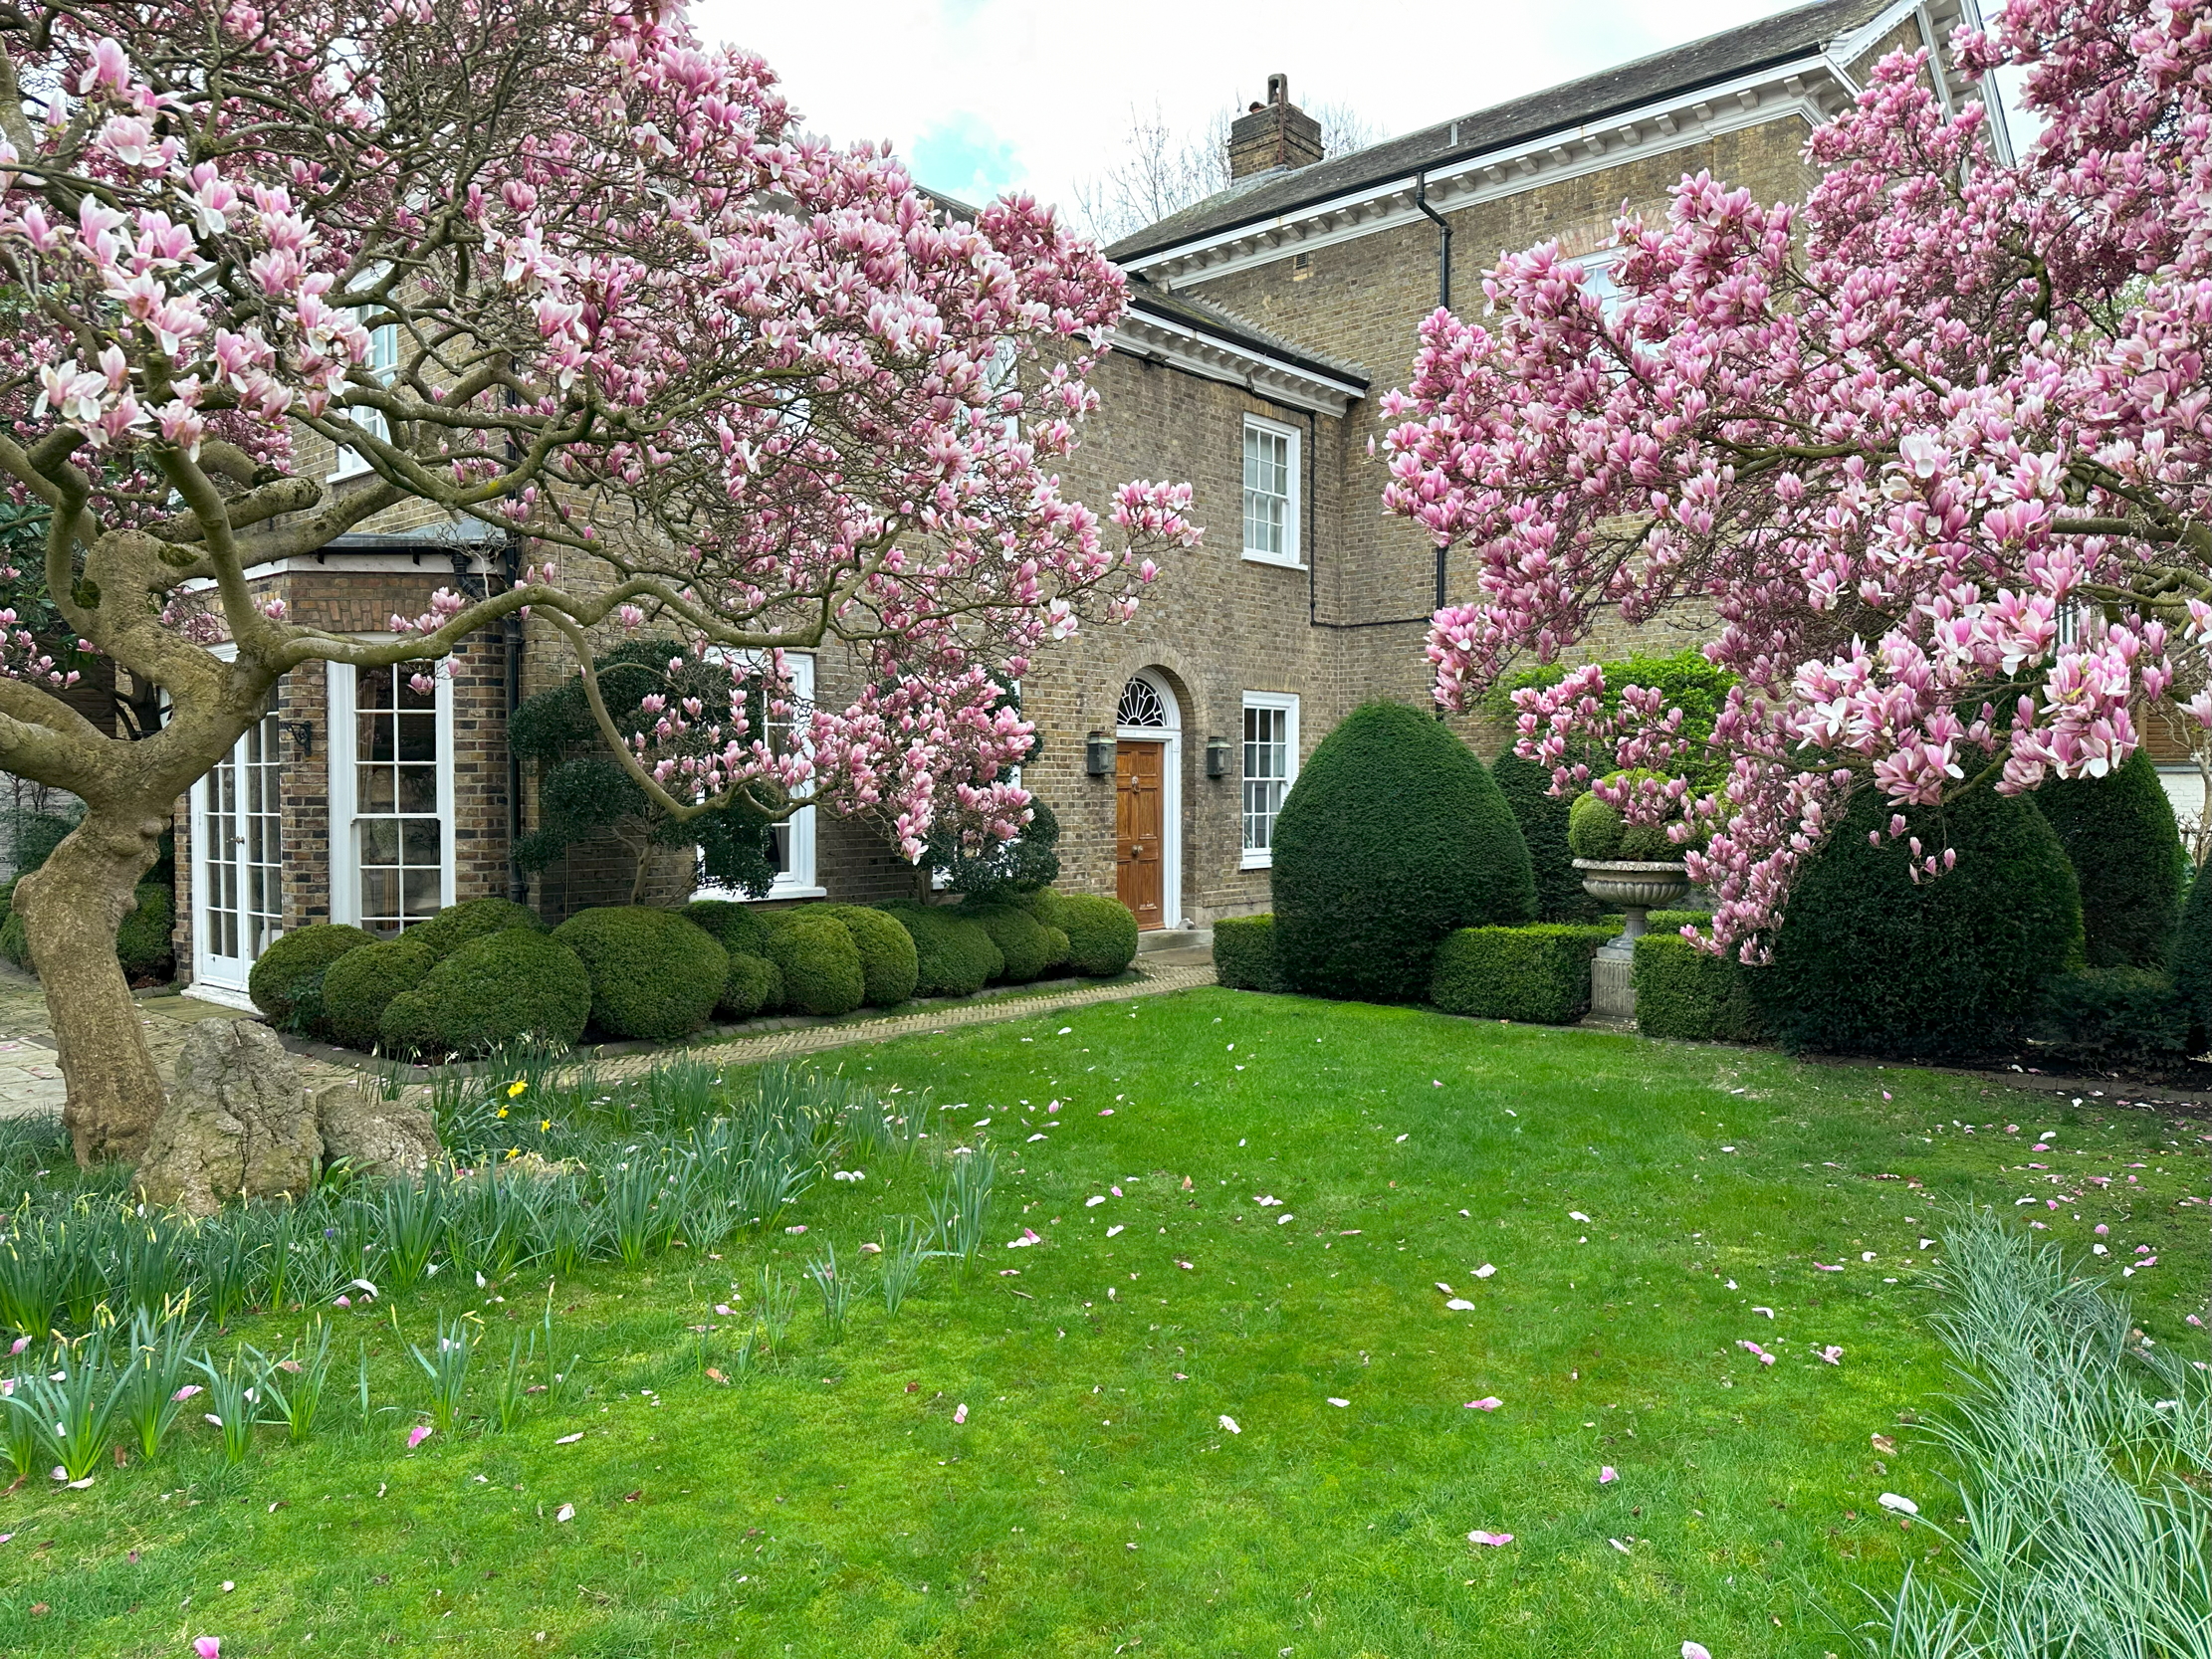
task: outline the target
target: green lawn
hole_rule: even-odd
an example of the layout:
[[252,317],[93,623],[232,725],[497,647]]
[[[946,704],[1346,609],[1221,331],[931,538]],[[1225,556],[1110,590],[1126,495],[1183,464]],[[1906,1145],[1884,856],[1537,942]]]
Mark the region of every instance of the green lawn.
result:
[[[724,1387],[735,1324],[714,1314],[774,1249],[790,1270],[824,1238],[846,1259],[892,1214],[923,1212],[921,1169],[820,1186],[791,1218],[807,1235],[741,1236],[712,1261],[680,1249],[633,1274],[608,1266],[553,1288],[555,1320],[590,1391],[559,1405],[539,1396],[519,1430],[403,1440],[427,1394],[392,1332],[425,1342],[434,1309],[479,1308],[490,1329],[476,1399],[487,1404],[509,1326],[542,1313],[545,1278],[343,1316],[329,1431],[224,1467],[204,1426],[178,1454],[74,1491],[21,1489],[0,1505],[0,1629],[14,1655],[173,1655],[214,1633],[228,1659],[274,1654],[823,1655],[1666,1656],[1694,1638],[1720,1659],[1844,1651],[1838,1627],[1929,1543],[1875,1506],[1890,1490],[1943,1515],[1939,1467],[1901,1423],[1945,1383],[1917,1276],[1944,1205],[1977,1199],[2075,1246],[2158,1259],[2121,1285],[2157,1341],[2202,1348],[2208,1271],[2205,1129],[2092,1097],[2079,1106],[1920,1071],[1800,1065],[1768,1053],[1445,1019],[1421,1012],[1208,990],[846,1052],[846,1068],[883,1088],[934,1091],[940,1138],[989,1137],[1002,1157],[988,1249],[965,1280],[939,1262],[895,1321],[867,1294],[837,1345],[803,1305],[786,1355]],[[353,1350],[372,1350],[370,1424],[351,1407]],[[241,1328],[261,1348],[288,1341],[298,1319]],[[1472,1529],[1514,1535],[1502,1549],[1470,1545]]]

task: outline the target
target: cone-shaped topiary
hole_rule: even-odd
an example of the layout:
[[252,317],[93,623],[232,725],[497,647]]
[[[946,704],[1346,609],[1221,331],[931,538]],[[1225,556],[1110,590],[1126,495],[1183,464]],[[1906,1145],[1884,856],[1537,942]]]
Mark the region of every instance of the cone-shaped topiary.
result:
[[1551,768],[1519,756],[1509,746],[1491,766],[1492,776],[1513,813],[1528,849],[1537,898],[1538,920],[1549,923],[1577,923],[1597,916],[1598,904],[1583,890],[1581,873],[1574,869],[1568,839],[1569,799],[1550,794]]
[[332,1042],[362,1050],[374,1048],[381,1039],[385,1009],[396,995],[419,987],[439,960],[434,950],[419,938],[417,929],[341,956],[325,974],[322,993],[326,1019]]
[[2050,779],[2028,797],[2052,825],[2074,868],[2081,893],[2087,960],[2092,967],[2164,967],[2179,910],[2185,863],[2172,806],[2147,751],[2139,746],[2125,763],[2102,778]]
[[1482,762],[1441,725],[1410,707],[1375,701],[1357,709],[1316,747],[1288,794],[1275,826],[1272,877],[1276,947],[1284,976],[1297,988],[1330,995],[1407,1001],[1427,994],[1438,941],[1457,928],[1526,924],[1536,915],[1536,892],[1527,848],[1507,802]]
[[2074,874],[2048,822],[2026,800],[1978,790],[1944,808],[1906,811],[1907,832],[1929,848],[1954,848],[1957,866],[1943,876],[1910,880],[1907,843],[1885,833],[1892,809],[1877,787],[1862,787],[1840,826],[1800,873],[1773,942],[1773,962],[1749,975],[1764,1023],[1790,1048],[1921,1057],[1969,1056],[2006,1050],[2037,1005],[2044,983],[2080,960],[2082,910]]
[[450,906],[407,931],[407,935],[430,950],[434,959],[442,959],[470,940],[520,927],[543,933],[546,927],[539,915],[527,907],[506,898],[487,896]]
[[899,900],[879,907],[907,931],[917,948],[918,994],[925,996],[962,996],[974,994],[1003,970],[1003,956],[984,927],[958,909]]
[[2201,1053],[2212,1033],[2212,883],[2201,869],[2196,871],[2181,909],[2169,955],[2170,976],[2176,1001],[2187,1022],[2186,1045],[2189,1054]]
[[821,1017],[847,1014],[862,1005],[867,990],[860,954],[846,926],[816,906],[767,913],[769,958],[781,973],[786,1002],[800,1012]]
[[879,911],[863,906],[827,905],[814,908],[845,925],[860,955],[864,986],[864,1001],[867,1006],[891,1007],[914,996],[918,979],[918,960],[913,937],[893,919]]
[[644,907],[604,907],[582,911],[556,929],[552,936],[578,956],[590,976],[592,1021],[611,1036],[667,1041],[701,1029],[723,992],[728,974],[728,953],[707,933],[675,912]]
[[266,949],[250,970],[248,988],[252,1000],[278,1029],[321,1031],[323,1018],[321,987],[326,970],[342,955],[376,942],[373,934],[347,925],[310,924],[285,933]]
[[381,1036],[393,1052],[437,1051],[463,1057],[481,1054],[526,1036],[567,1048],[580,1037],[594,1008],[594,984],[581,959],[556,938],[531,929],[509,929],[465,942],[432,968],[418,988],[394,995],[384,1009]]

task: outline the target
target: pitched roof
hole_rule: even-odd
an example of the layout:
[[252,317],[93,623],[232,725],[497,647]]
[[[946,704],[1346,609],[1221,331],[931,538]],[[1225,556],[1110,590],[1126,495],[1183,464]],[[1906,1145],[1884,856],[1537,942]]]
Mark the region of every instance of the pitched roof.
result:
[[1129,278],[1130,309],[1182,322],[1297,367],[1366,389],[1372,381],[1364,366],[1325,354],[1258,326],[1223,307],[1177,291],[1161,288],[1137,276]]
[[1872,20],[1890,0],[1824,0],[1751,23],[1359,150],[1294,169],[1273,169],[1238,180],[1227,189],[1128,236],[1105,250],[1109,258],[1124,262],[1417,172],[1603,119],[1662,98],[1760,71],[1807,55]]

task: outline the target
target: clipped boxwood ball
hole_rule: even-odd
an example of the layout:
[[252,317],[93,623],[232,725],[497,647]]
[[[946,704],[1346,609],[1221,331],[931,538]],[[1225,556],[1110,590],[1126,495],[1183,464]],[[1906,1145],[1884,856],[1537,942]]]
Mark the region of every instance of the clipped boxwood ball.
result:
[[784,997],[780,970],[767,958],[739,951],[730,953],[730,966],[722,994],[714,1009],[718,1017],[733,1021],[743,1020],[783,1005]]
[[897,922],[880,911],[861,906],[826,905],[815,907],[820,913],[834,918],[846,927],[861,959],[866,1006],[891,1007],[914,996],[918,980],[918,958],[913,938]]
[[431,950],[434,959],[441,959],[469,940],[520,927],[543,933],[545,926],[539,915],[527,907],[503,897],[486,896],[449,907],[406,931],[406,934]]
[[1929,849],[1954,848],[1956,868],[1933,879],[1910,880],[1906,841],[1885,833],[1892,810],[1878,787],[1862,787],[1828,841],[1801,870],[1773,939],[1773,961],[1748,975],[1764,1022],[1788,1048],[1918,1057],[1966,1057],[2004,1051],[2036,1008],[2044,982],[2073,966],[2082,945],[2081,906],[2074,873],[2050,825],[2028,800],[1979,790],[1944,808],[1906,810],[1906,831]]
[[1063,955],[1072,945],[1055,943],[1051,932],[1027,910],[1009,904],[969,904],[961,906],[961,914],[983,927],[1001,953],[1003,963],[999,977],[1010,983],[1026,983],[1039,979],[1055,962],[1055,950]]
[[1107,978],[1124,972],[1137,953],[1138,930],[1133,914],[1116,899],[1098,895],[1069,895],[1053,893],[1037,913],[1040,920],[1068,934],[1067,962],[1074,973]]
[[394,939],[377,942],[339,958],[326,973],[322,991],[325,1013],[332,1040],[344,1046],[365,1050],[375,1047],[381,1039],[385,1009],[396,995],[419,987],[439,958],[410,931]]
[[1460,928],[1521,925],[1535,918],[1536,896],[1528,851],[1516,821],[1488,770],[1445,726],[1415,708],[1375,701],[1356,709],[1317,746],[1285,798],[1273,837],[1272,888],[1278,961],[1292,986],[1326,995],[1405,1001],[1426,995],[1438,940]]
[[285,933],[268,947],[250,970],[248,990],[253,1003],[281,1030],[320,1030],[322,1023],[321,987],[326,970],[342,955],[376,942],[375,936],[358,928],[345,925],[310,924]]
[[962,910],[901,900],[879,908],[906,929],[917,949],[917,994],[925,996],[964,996],[976,993],[1003,970],[1003,957],[987,929]]
[[593,980],[577,955],[554,938],[531,929],[510,929],[465,942],[432,968],[417,990],[398,994],[385,1006],[384,1035],[457,1056],[476,1056],[527,1036],[565,1048],[577,1042],[594,1010]]
[[750,906],[729,901],[698,900],[685,905],[682,914],[718,940],[728,951],[764,956],[767,948],[768,928],[762,914]]
[[438,1049],[429,998],[420,988],[396,994],[386,1005],[380,1025],[379,1046],[387,1055],[417,1057],[433,1053]]
[[2051,824],[2076,873],[2082,899],[2086,956],[2091,967],[2164,967],[2180,908],[2185,861],[2171,804],[2147,750],[2139,746],[2124,764],[2101,778],[2049,779],[2028,797]]
[[866,988],[860,953],[847,927],[833,916],[822,914],[827,907],[809,907],[767,914],[769,958],[781,973],[786,1003],[804,1014],[827,1017],[849,1013],[863,1004]]
[[660,1041],[683,1037],[703,1028],[722,993],[728,974],[728,952],[701,929],[674,911],[637,907],[605,907],[583,910],[556,928],[551,937],[576,954],[589,976],[592,1022],[611,1036]]

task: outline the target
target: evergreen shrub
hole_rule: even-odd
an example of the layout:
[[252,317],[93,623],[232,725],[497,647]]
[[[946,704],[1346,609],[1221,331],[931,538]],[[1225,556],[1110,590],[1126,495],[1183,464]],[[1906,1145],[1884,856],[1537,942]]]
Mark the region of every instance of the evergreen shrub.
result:
[[738,1021],[783,1006],[784,998],[781,972],[774,963],[764,957],[734,950],[729,956],[730,965],[722,993],[716,1004],[715,1013],[725,1020]]
[[1491,773],[1516,820],[1528,849],[1536,891],[1538,920],[1550,923],[1590,922],[1597,915],[1597,902],[1583,890],[1581,873],[1575,870],[1567,833],[1572,800],[1550,794],[1552,780],[1550,767],[1522,758],[1509,747],[1492,763]]
[[767,913],[769,958],[780,972],[786,1003],[800,1012],[818,1017],[847,1014],[864,1004],[866,984],[861,955],[849,929],[834,917],[823,913],[829,907],[805,907]]
[[892,1007],[914,996],[918,980],[918,956],[912,936],[893,919],[872,908],[853,905],[824,905],[810,908],[845,925],[859,955],[863,980],[865,1006]]
[[[529,1036],[566,1048],[579,1040],[596,1007],[596,982],[582,959],[554,934],[517,928],[477,936],[435,964],[417,988],[394,995],[385,1006],[380,1036],[392,1052],[438,1052],[460,1057],[476,1056]],[[603,944],[610,932],[603,924],[590,935]]]
[[2201,870],[2195,873],[2182,906],[2169,956],[2170,977],[2179,1008],[2189,1023],[2187,1051],[2193,1054],[2203,1052],[2208,1036],[2212,1034],[2212,884]]
[[1612,935],[1605,928],[1570,924],[1538,924],[1514,928],[1496,927],[1458,930],[1446,935],[1437,948],[1429,1001],[1446,1013],[1537,1023],[1564,1024],[1578,1020],[1590,1007],[1593,954]]
[[960,914],[982,926],[999,951],[1003,962],[997,977],[1009,983],[1028,983],[1040,978],[1053,965],[1056,951],[1063,957],[1069,946],[1054,939],[1052,931],[1027,910],[1012,904],[971,901],[960,907]]
[[1801,869],[1772,944],[1773,961],[1750,978],[1762,1018],[1787,1048],[1933,1058],[1984,1055],[2012,1047],[2038,1004],[2045,980],[2080,964],[2082,910],[2074,873],[2049,823],[2027,800],[1980,789],[1941,809],[1908,809],[1905,829],[1928,849],[1955,848],[1956,868],[1932,879],[1910,880],[1906,842],[1885,833],[1892,809],[1877,787],[1862,788],[1829,841]]
[[1066,960],[1074,973],[1108,978],[1126,971],[1137,952],[1139,931],[1133,914],[1115,898],[1085,894],[1065,895],[1043,890],[1033,911],[1041,922],[1066,933],[1069,943]]
[[561,924],[551,936],[578,956],[590,979],[591,1021],[611,1036],[663,1041],[688,1035],[703,1027],[723,992],[728,973],[728,952],[699,927],[672,911],[641,907],[604,907],[584,910]]
[[1266,914],[1226,919],[1214,924],[1214,957],[1217,981],[1222,986],[1265,992],[1284,992],[1290,988],[1281,970],[1276,947],[1273,916]]
[[341,956],[326,973],[322,991],[328,1029],[332,1041],[361,1051],[375,1047],[382,1038],[384,1013],[394,996],[420,987],[440,957],[419,936],[419,928]]
[[173,975],[174,893],[169,886],[147,881],[136,886],[133,907],[121,920],[117,937],[117,955],[127,979],[167,979]]
[[2166,975],[2142,967],[2095,967],[2055,977],[2047,984],[2036,1038],[2068,1063],[2102,1067],[2153,1067],[2178,1063],[2190,1051],[2191,1023],[2189,1012]]
[[[1699,923],[1707,919],[1692,913],[1654,913],[1649,918],[1653,931],[1636,940],[1632,969],[1638,1031],[1647,1036],[1753,1043],[1765,1035],[1748,977],[1758,970],[1747,969],[1733,956],[1706,952],[1674,931],[1684,919]],[[1661,928],[1662,915],[1674,923],[1672,927]]]
[[761,956],[766,953],[768,927],[761,913],[749,905],[717,900],[698,900],[685,905],[682,914],[717,939],[728,950]]
[[520,927],[543,933],[546,926],[534,910],[503,897],[486,896],[451,906],[407,930],[406,935],[430,950],[433,960],[442,959],[470,940]]
[[345,925],[310,924],[283,934],[264,951],[250,970],[248,988],[250,998],[278,1029],[321,1033],[323,1027],[322,982],[327,969],[342,955],[376,942],[375,936],[358,928]]
[[916,945],[918,969],[917,993],[924,996],[972,996],[1003,970],[1003,957],[986,928],[962,910],[912,901],[898,901],[878,907],[906,930]]
[[2093,967],[2163,968],[2178,916],[2186,864],[2172,807],[2147,750],[2138,746],[2125,764],[2101,778],[2049,779],[2028,797],[2050,823],[2074,868],[2081,895],[2087,962]]
[[1618,809],[1592,792],[1578,796],[1569,808],[1568,839],[1571,856],[1590,860],[1679,862],[1682,850],[1669,839],[1664,824],[1629,823]]
[[1536,893],[1528,851],[1512,812],[1486,767],[1443,725],[1407,706],[1374,701],[1355,710],[1317,746],[1288,793],[1275,826],[1272,861],[1274,932],[1283,972],[1293,987],[1329,995],[1407,1001],[1427,994],[1438,940],[1462,928],[1524,925],[1536,916]]

